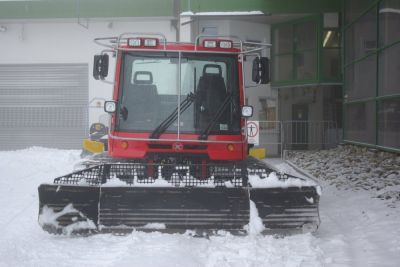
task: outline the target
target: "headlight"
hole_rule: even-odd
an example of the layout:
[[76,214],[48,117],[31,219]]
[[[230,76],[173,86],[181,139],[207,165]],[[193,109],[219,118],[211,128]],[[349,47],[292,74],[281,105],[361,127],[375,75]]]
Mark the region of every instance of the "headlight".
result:
[[116,102],[114,101],[105,101],[104,106],[104,111],[108,113],[114,113],[116,110]]
[[157,39],[151,38],[146,38],[148,39],[144,39],[144,46],[150,47],[154,47],[157,46]]
[[217,46],[217,41],[215,40],[204,40],[203,45],[206,48],[216,48]]
[[253,114],[253,107],[251,106],[243,106],[242,109],[242,116],[247,118],[252,116]]
[[141,39],[139,38],[131,38],[129,39],[128,40],[128,46],[137,47],[141,46]]
[[220,48],[229,49],[233,47],[232,41],[221,41],[220,40],[219,45]]

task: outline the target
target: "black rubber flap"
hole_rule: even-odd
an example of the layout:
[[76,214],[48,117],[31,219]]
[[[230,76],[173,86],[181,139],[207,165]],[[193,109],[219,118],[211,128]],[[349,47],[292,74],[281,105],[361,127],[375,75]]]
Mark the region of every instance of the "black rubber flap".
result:
[[319,214],[318,210],[319,196],[316,191],[315,187],[290,187],[288,188],[254,188],[250,190],[250,198],[256,205],[259,216],[262,220],[265,227],[270,230],[283,230],[287,231],[296,230],[302,230],[305,226],[317,229],[319,224]]
[[101,191],[99,219],[99,224],[102,229],[137,228],[178,231],[185,230],[241,230],[249,222],[249,201],[247,189],[239,188],[162,188],[118,187],[102,187]]
[[[79,221],[86,221],[90,220],[90,222],[96,225],[97,224],[98,216],[99,187],[79,186],[73,186],[51,185],[43,184],[39,186],[39,222],[41,222],[40,217],[43,213],[43,209],[51,209],[57,221],[58,227],[55,227],[54,223],[50,224],[42,222],[42,227],[47,231],[61,233],[63,227],[70,225]],[[81,230],[82,231],[88,230],[84,226]],[[89,230],[94,230],[91,226]]]

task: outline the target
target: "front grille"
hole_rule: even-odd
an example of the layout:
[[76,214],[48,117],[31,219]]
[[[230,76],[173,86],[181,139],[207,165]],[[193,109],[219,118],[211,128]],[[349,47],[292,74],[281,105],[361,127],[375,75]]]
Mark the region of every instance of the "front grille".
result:
[[158,186],[187,187],[241,187],[247,185],[247,169],[244,165],[236,164],[216,164],[212,163],[204,164],[174,164],[152,163],[115,163],[113,164],[102,164],[72,173],[55,179],[53,183],[60,184],[68,184],[96,186],[110,182],[122,181],[129,186]]
[[148,144],[148,147],[151,149],[172,149],[172,146],[169,144]]
[[[206,150],[208,146],[207,145],[189,144],[185,144],[183,147],[183,149],[188,150]],[[148,144],[148,147],[151,149],[172,149],[172,145],[170,144]]]
[[207,145],[201,145],[187,144],[189,145],[184,145],[184,149],[191,150],[205,150],[207,149]]

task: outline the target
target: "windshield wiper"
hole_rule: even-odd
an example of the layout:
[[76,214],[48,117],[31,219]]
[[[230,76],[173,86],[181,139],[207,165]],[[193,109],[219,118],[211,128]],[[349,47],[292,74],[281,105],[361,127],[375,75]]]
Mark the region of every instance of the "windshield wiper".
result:
[[200,134],[199,139],[200,140],[207,140],[211,130],[214,126],[217,121],[218,121],[225,111],[225,110],[232,99],[232,94],[228,94],[224,101],[220,107],[212,118],[212,119],[202,133]]
[[[158,139],[162,133],[166,131],[171,124],[177,119],[178,115],[178,106],[171,114],[158,125],[152,133],[151,132],[150,138],[154,139]],[[180,104],[180,114],[181,114],[193,103],[196,98],[196,94],[195,94],[191,92],[187,96]]]

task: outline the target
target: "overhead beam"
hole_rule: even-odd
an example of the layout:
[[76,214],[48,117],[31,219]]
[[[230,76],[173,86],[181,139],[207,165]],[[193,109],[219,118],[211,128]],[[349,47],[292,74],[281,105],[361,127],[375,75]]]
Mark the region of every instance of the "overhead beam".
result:
[[241,11],[261,11],[266,14],[282,14],[307,13],[340,12],[342,1],[338,0],[244,0],[191,0],[182,0],[182,11],[203,12],[214,12]]

